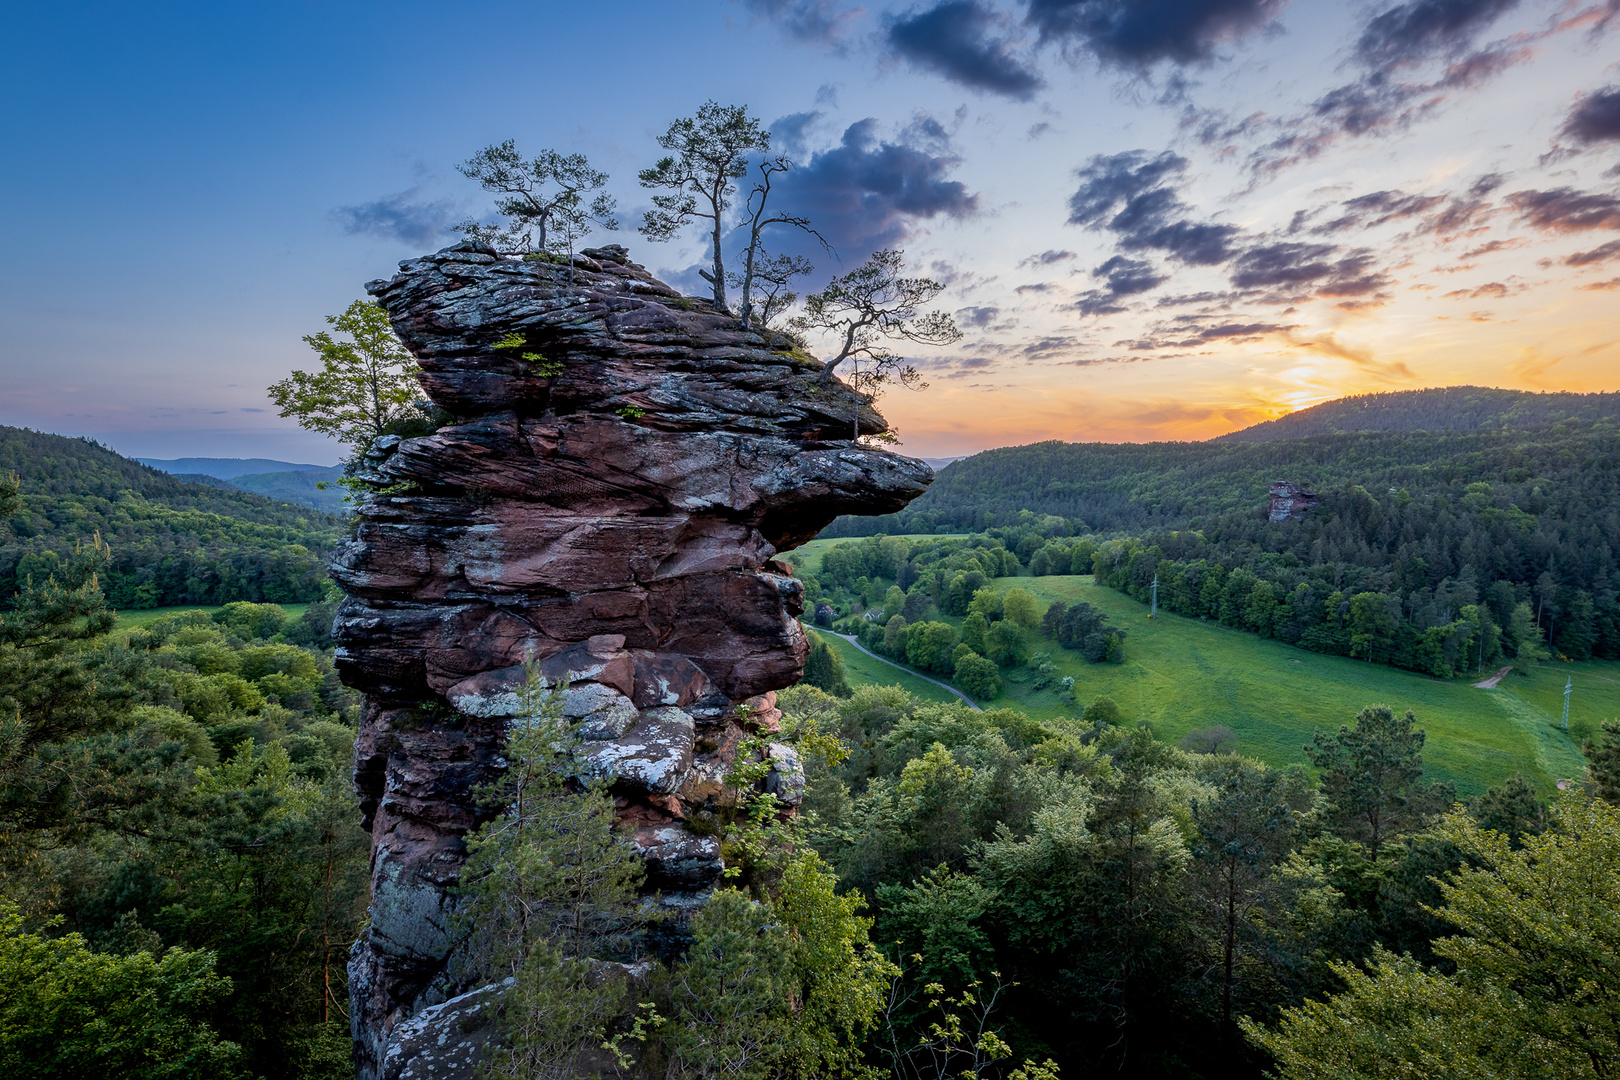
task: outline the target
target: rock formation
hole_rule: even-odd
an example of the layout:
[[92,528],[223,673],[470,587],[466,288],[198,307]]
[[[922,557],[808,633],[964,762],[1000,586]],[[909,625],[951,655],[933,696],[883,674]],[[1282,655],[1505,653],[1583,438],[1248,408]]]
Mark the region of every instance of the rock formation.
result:
[[1290,481],[1274,481],[1270,488],[1269,520],[1273,522],[1295,521],[1302,520],[1307,512],[1316,505],[1318,497],[1315,493],[1309,492]]
[[[471,791],[494,771],[526,660],[537,660],[547,679],[568,679],[566,710],[594,743],[593,767],[609,777],[622,822],[667,903],[694,903],[724,870],[718,840],[683,828],[692,811],[726,797],[723,779],[744,735],[777,731],[773,691],[797,681],[808,646],[798,625],[802,589],[774,554],[808,540],[839,513],[892,513],[922,492],[932,477],[926,464],[851,442],[850,432],[883,433],[885,422],[840,384],[819,385],[820,364],[780,335],[743,331],[734,318],[655,280],[616,246],[587,250],[569,267],[504,258],[473,241],[403,264],[397,277],[367,285],[420,365],[423,390],[456,421],[423,438],[378,438],[356,472],[378,490],[359,505],[357,532],[334,556],[332,574],[348,595],[335,624],[338,672],[368,700],[356,749],[355,780],[372,840],[371,926],[351,957],[352,1018],[361,1077],[398,1076],[395,1028],[419,1041],[427,1009],[476,993],[451,941],[449,893],[464,857],[462,836],[478,819]],[[768,787],[791,806],[802,794],[802,773],[790,747],[771,743]]]

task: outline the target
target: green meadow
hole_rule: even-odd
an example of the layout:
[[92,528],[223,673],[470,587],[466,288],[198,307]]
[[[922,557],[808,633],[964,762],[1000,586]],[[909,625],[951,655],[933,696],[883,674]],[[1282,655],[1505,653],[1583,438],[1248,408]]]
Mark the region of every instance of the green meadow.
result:
[[[180,605],[147,609],[119,610],[113,632],[124,632],[148,626],[159,619],[169,615],[191,611],[199,611],[212,614],[222,610],[222,606]],[[290,621],[301,617],[309,605],[305,603],[278,604],[286,613]]]
[[[1099,695],[1113,698],[1128,721],[1149,723],[1160,737],[1173,742],[1195,729],[1224,724],[1237,735],[1236,750],[1279,767],[1307,763],[1303,748],[1315,728],[1333,729],[1352,722],[1362,706],[1376,703],[1414,712],[1427,737],[1423,760],[1428,776],[1454,782],[1460,795],[1475,795],[1519,771],[1542,792],[1552,792],[1558,779],[1580,777],[1585,769],[1579,743],[1604,720],[1620,717],[1620,662],[1549,663],[1527,676],[1508,674],[1495,690],[1476,689],[1470,680],[1446,681],[1353,660],[1319,655],[1219,625],[1163,613],[1151,620],[1146,606],[1094,583],[1089,576],[997,579],[992,586],[1000,591],[1017,585],[1034,592],[1043,607],[1055,600],[1090,602],[1128,631],[1124,663],[1092,665],[1036,632],[1030,632],[1031,652],[1048,652],[1061,676],[1074,676],[1077,706],[1060,703],[1056,686],[1036,691],[1034,673],[1025,668],[1006,670],[1003,696],[980,705],[1018,708],[1037,718],[1060,723],[1073,720],[1080,708]],[[861,656],[862,665],[850,664],[852,649],[839,640],[851,683],[899,684],[892,669]],[[1559,730],[1565,676],[1573,681],[1570,732]]]
[[810,627],[810,631],[827,643],[843,662],[847,681],[852,687],[864,685],[896,685],[920,699],[943,702],[957,702],[961,700],[956,695],[885,661],[877,659],[861,651],[842,637]]

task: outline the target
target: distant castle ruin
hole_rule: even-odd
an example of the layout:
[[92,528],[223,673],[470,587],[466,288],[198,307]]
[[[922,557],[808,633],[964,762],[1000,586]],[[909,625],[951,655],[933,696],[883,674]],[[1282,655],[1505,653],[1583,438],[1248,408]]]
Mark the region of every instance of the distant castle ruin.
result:
[[1290,481],[1274,481],[1270,488],[1270,497],[1269,520],[1273,522],[1295,521],[1302,520],[1307,512],[1317,503],[1318,497],[1316,493],[1309,492]]

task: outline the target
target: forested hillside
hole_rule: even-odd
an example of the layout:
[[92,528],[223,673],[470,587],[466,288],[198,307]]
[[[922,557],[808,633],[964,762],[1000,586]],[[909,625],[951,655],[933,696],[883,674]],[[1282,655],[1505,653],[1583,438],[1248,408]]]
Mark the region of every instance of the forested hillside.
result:
[[1620,423],[1569,422],[1533,432],[1451,433],[1360,433],[1258,443],[1069,444],[1054,441],[984,452],[943,469],[928,492],[899,514],[867,518],[840,518],[821,534],[825,537],[968,531],[1019,523],[1021,513],[1062,516],[1093,532],[1115,533],[1202,527],[1219,515],[1235,512],[1263,519],[1271,481],[1287,478],[1320,493],[1359,487],[1381,493],[1405,491],[1412,498],[1462,499],[1470,483],[1490,483],[1498,497],[1540,517],[1546,512],[1580,521],[1589,535],[1600,531],[1601,520],[1590,516],[1613,506],[1615,457],[1620,450]]
[[0,535],[0,606],[5,605],[29,575],[42,579],[54,573],[75,547],[99,534],[112,548],[112,561],[100,582],[114,607],[142,608],[180,604],[220,604],[238,600],[296,602],[318,599],[322,591],[324,554],[340,535],[338,518],[245,492],[184,481],[123,457],[95,442],[0,426],[0,476],[16,473],[21,483],[22,508]]
[[1568,420],[1580,422],[1620,419],[1620,393],[1542,393],[1469,386],[1459,386],[1359,395],[1334,400],[1217,438],[1221,442],[1261,442],[1351,432],[1382,431],[1386,432],[1523,430],[1546,427]]

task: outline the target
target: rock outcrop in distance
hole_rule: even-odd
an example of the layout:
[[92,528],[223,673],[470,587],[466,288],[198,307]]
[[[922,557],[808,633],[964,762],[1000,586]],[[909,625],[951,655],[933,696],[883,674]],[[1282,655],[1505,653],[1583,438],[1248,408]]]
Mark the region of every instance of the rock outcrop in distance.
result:
[[[451,937],[451,891],[464,857],[463,834],[479,820],[472,789],[493,775],[527,660],[567,686],[566,709],[592,743],[592,765],[611,780],[620,819],[666,904],[696,904],[724,870],[718,838],[687,831],[685,819],[727,797],[724,778],[743,738],[777,731],[774,692],[798,680],[808,647],[798,623],[802,588],[775,554],[808,540],[837,515],[892,513],[923,492],[933,475],[924,463],[851,441],[852,430],[880,435],[886,422],[840,383],[820,384],[820,364],[778,334],[744,331],[733,317],[657,281],[618,246],[588,249],[569,267],[509,259],[472,240],[402,265],[399,275],[367,284],[421,367],[424,392],[457,419],[428,437],[377,439],[356,473],[378,489],[358,505],[356,534],[334,554],[331,572],[347,595],[334,624],[340,677],[367,696],[353,774],[372,841],[372,920],[350,959],[351,1016],[361,1077],[400,1076],[390,1034],[424,1011],[479,992]],[[803,776],[791,747],[766,742],[773,769],[764,783],[791,807],[802,794]]]
[[1296,521],[1303,520],[1307,512],[1317,504],[1318,494],[1305,490],[1293,482],[1280,480],[1272,483],[1269,490],[1270,498],[1268,516],[1270,521],[1275,522]]

